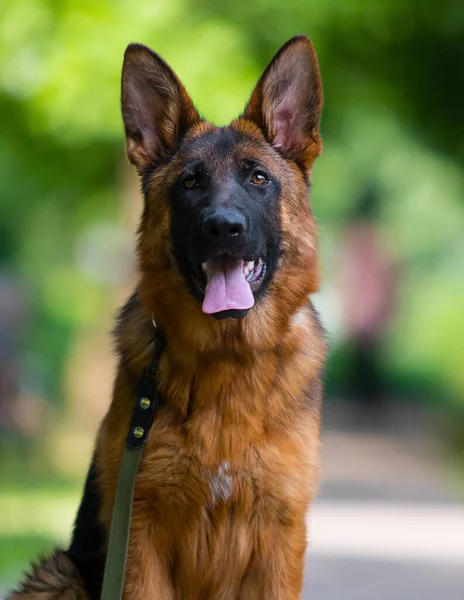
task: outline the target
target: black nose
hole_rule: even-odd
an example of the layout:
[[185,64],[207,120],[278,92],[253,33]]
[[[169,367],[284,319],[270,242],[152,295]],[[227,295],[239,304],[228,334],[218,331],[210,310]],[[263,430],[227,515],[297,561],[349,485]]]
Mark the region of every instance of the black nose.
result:
[[230,241],[234,238],[237,239],[243,236],[246,230],[247,223],[244,215],[236,210],[228,209],[219,209],[205,217],[202,224],[202,228],[204,235],[208,237],[210,241],[215,242],[223,241],[224,242]]

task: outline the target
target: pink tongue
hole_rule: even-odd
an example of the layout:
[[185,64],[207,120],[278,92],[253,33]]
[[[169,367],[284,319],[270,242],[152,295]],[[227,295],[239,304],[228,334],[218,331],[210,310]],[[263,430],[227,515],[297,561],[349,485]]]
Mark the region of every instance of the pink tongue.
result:
[[227,256],[222,256],[206,262],[207,280],[208,280],[205,291],[205,295],[202,306],[203,313],[212,314],[222,311],[234,309],[239,310],[245,310],[251,308],[254,303],[254,298],[249,284],[246,280],[243,271],[243,260]]

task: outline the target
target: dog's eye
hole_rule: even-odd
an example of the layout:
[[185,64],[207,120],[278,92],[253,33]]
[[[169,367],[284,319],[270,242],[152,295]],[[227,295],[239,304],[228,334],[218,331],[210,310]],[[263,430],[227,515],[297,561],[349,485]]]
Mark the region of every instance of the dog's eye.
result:
[[261,171],[255,171],[252,176],[251,178],[251,182],[256,185],[264,185],[268,183],[268,179],[266,175]]
[[182,182],[185,189],[192,189],[196,187],[198,187],[198,182],[196,178],[194,177],[188,177]]

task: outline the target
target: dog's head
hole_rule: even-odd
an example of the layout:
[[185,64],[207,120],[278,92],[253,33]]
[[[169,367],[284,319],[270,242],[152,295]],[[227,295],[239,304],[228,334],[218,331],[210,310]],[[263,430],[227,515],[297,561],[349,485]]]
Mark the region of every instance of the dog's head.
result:
[[[183,324],[186,316],[190,324],[190,342],[196,330],[206,324],[211,331],[249,330],[254,319],[254,335],[258,337],[264,321],[287,322],[305,302],[307,295],[317,289],[318,272],[314,223],[308,201],[309,181],[312,164],[321,151],[319,124],[322,102],[322,89],[317,59],[311,43],[305,36],[298,36],[285,44],[271,61],[258,83],[243,114],[227,127],[217,128],[202,119],[180,81],[167,64],[147,47],[132,43],[126,50],[122,78],[122,107],[129,158],[141,176],[145,206],[140,228],[139,255],[142,274],[140,293],[145,306],[167,327]],[[237,317],[245,317],[242,324],[238,325]],[[215,322],[210,316],[227,321]]]

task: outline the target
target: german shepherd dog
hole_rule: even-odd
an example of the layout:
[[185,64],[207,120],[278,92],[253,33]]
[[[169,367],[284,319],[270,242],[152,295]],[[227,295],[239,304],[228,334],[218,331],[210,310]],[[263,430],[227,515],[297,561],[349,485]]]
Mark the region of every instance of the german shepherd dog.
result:
[[143,45],[131,44],[126,50],[122,75],[122,109],[129,159],[140,175],[144,204],[138,239],[139,281],[136,290],[121,311],[115,333],[119,362],[111,405],[99,429],[94,454],[70,548],[39,561],[9,600],[98,600],[119,468],[134,404],[137,384],[153,353],[154,335],[152,317],[163,334],[164,345],[156,378],[161,399],[137,474],[123,598],[129,600],[297,600],[301,594],[306,543],[306,514],[317,485],[322,372],[326,351],[325,337],[309,297],[318,289],[319,273],[315,222],[308,201],[311,169],[322,148],[319,126],[322,103],[321,81],[316,53],[307,37],[297,35],[280,49],[262,75],[242,115],[226,127],[217,127],[202,119],[177,76],[159,56]]

